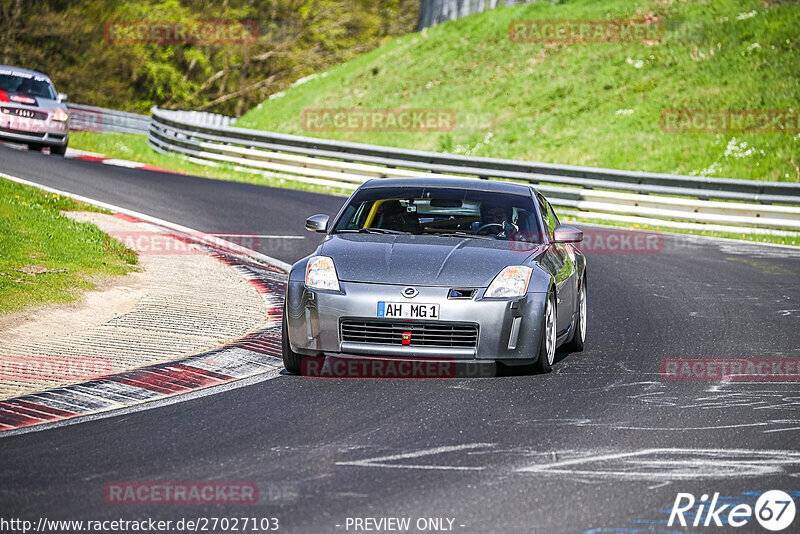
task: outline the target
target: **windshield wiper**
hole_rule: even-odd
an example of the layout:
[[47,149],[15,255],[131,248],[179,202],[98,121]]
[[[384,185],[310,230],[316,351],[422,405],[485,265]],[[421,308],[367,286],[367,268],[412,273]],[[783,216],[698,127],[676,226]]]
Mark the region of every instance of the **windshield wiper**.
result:
[[407,232],[400,231],[396,230],[377,228],[362,228],[360,229],[345,229],[339,230],[333,233],[366,233],[400,235],[412,235]]
[[490,239],[494,240],[495,238],[488,236],[479,235],[462,232],[453,232],[451,233],[444,233],[424,234],[422,235],[427,235],[443,237],[456,237],[463,238],[486,239]]

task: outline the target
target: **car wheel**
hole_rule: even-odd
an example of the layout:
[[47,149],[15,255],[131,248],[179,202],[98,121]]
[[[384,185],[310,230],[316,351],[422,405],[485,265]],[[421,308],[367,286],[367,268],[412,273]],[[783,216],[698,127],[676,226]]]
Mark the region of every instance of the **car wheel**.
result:
[[293,351],[289,342],[287,324],[286,312],[284,309],[282,324],[282,356],[285,369],[289,372],[295,374],[300,374],[302,356]]
[[542,324],[542,329],[541,344],[537,360],[534,365],[534,370],[539,373],[546,373],[550,371],[555,357],[555,347],[557,338],[555,300],[552,292],[547,299]]
[[52,146],[50,149],[50,153],[54,155],[64,156],[66,152],[67,148],[67,144],[62,146]]
[[33,143],[29,143],[27,146],[29,151],[34,151],[38,152],[42,151],[43,147],[42,145]]
[[579,352],[583,351],[584,347],[587,325],[587,298],[586,281],[584,277],[581,283],[581,286],[578,295],[578,315],[575,326],[575,329],[572,340],[563,347],[566,352]]

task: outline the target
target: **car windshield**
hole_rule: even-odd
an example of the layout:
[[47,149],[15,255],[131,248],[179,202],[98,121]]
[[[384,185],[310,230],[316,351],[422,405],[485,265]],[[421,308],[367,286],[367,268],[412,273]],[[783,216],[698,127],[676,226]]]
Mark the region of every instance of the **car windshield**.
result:
[[51,99],[55,99],[55,93],[52,86],[48,80],[40,76],[17,73],[4,72],[0,72],[0,90],[7,92],[25,96]]
[[533,201],[530,196],[486,191],[453,188],[388,187],[362,189],[351,198],[334,227],[332,233],[401,233],[419,235],[434,235],[448,237],[468,237],[535,242],[539,243],[541,238]]

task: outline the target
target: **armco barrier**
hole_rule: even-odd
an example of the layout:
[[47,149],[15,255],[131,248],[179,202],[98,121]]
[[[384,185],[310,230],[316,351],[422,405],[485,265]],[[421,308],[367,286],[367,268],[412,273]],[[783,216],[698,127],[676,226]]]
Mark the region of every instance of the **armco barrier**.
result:
[[179,153],[195,161],[213,165],[223,164],[250,172],[254,171],[298,181],[351,189],[371,178],[439,176],[467,176],[527,182],[533,184],[557,206],[575,210],[591,218],[619,220],[620,216],[640,217],[644,220],[669,220],[672,227],[681,222],[693,228],[708,224],[710,229],[747,233],[793,234],[800,230],[800,184],[673,175],[465,156],[364,144],[231,127],[229,118],[214,114],[154,109],[148,137],[150,145],[157,151]]
[[70,112],[70,131],[86,131],[106,133],[123,133],[148,134],[151,118],[148,116],[85,105],[70,103],[66,104]]

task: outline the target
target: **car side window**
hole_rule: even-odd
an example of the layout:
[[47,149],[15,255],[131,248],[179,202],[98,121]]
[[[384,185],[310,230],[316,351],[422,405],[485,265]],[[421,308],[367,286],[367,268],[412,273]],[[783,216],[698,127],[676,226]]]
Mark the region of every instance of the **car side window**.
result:
[[547,210],[543,200],[541,196],[537,194],[536,197],[539,204],[540,211],[545,222],[546,225],[547,223]]
[[547,206],[548,210],[548,218],[552,220],[553,222],[553,228],[561,224],[557,216],[550,203],[546,201]]
[[348,226],[349,229],[358,229],[363,227],[374,203],[373,201],[366,201],[368,202],[361,203],[353,217],[350,222]]
[[541,195],[537,194],[537,199],[539,203],[541,211],[547,230],[548,236],[552,239],[553,235],[553,231],[557,223],[555,216],[552,210],[547,202]]

